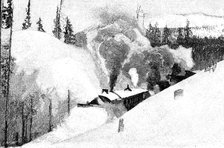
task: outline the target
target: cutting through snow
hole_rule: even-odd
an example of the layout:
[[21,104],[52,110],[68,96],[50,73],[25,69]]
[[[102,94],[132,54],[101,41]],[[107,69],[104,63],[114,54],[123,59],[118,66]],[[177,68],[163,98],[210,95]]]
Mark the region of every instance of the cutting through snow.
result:
[[0,66],[0,120],[0,146],[9,147],[13,146],[30,147],[162,147],[224,147],[224,107],[223,102],[224,44],[223,34],[224,30],[223,7],[221,0],[214,2],[205,2],[201,0],[193,1],[188,0],[184,1],[173,0],[169,1],[162,0],[154,1],[136,0],[132,1],[126,0],[75,0],[53,0],[43,1],[21,0],[20,2],[13,0],[5,0],[1,2]]

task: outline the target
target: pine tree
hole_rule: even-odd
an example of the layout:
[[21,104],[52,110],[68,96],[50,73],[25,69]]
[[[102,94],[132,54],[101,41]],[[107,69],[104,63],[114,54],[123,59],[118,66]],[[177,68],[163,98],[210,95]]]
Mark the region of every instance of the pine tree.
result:
[[58,6],[57,8],[56,15],[56,19],[55,17],[54,22],[55,26],[53,31],[52,31],[55,37],[59,39],[61,39],[61,33],[62,31],[60,21],[60,11]]
[[190,39],[191,35],[192,37],[192,32],[190,26],[190,22],[191,21],[187,20],[186,27],[184,29],[184,34],[186,43],[189,43]]
[[171,31],[170,30],[166,25],[163,31],[162,42],[164,44],[169,44],[169,38],[171,34]]
[[178,28],[177,33],[178,31],[177,42],[179,45],[183,45],[184,44],[184,40],[185,36],[184,38],[183,28]]
[[23,24],[22,25],[22,29],[25,30],[31,27],[31,21],[30,8],[30,3],[31,5],[30,0],[28,1],[28,5],[26,11],[27,16],[26,17]]
[[146,36],[150,41],[152,37],[153,27],[150,22],[148,29],[146,31]]
[[3,28],[7,29],[11,27],[12,17],[13,10],[12,5],[12,0],[7,0],[7,7],[3,7],[2,14],[2,20],[4,28],[3,26]]
[[69,42],[70,44],[72,40],[73,32],[72,25],[68,17],[66,19],[66,24],[64,34],[64,42],[68,44]]
[[150,24],[149,23],[149,27],[146,32],[146,36],[149,40],[151,44],[151,46],[154,46],[152,47],[156,46],[160,46],[162,41],[161,40],[161,32],[159,28],[158,27],[158,23],[156,23],[154,27]]
[[38,26],[37,30],[38,28],[38,31],[45,32],[45,30],[43,28],[42,21],[40,17],[37,23],[36,23]]
[[161,32],[159,28],[158,27],[158,23],[156,23],[155,26],[154,34],[154,38],[156,45],[160,45],[161,41]]

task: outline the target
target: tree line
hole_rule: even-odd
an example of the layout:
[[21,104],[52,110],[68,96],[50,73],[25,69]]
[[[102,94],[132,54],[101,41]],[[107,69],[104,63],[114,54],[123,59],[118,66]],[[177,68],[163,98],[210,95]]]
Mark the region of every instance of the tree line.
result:
[[[146,31],[146,37],[150,42],[153,48],[154,47],[159,47],[164,45],[168,45],[170,48],[175,49],[179,47],[180,46],[182,46],[186,48],[192,48],[192,56],[195,63],[193,70],[201,70],[206,69],[210,67],[220,61],[223,60],[224,50],[224,40],[223,36],[217,37],[219,38],[213,37],[201,37],[193,35],[192,29],[190,26],[190,21],[187,21],[185,27],[173,28],[169,28],[166,26],[163,28],[159,28],[157,22],[153,27],[150,23],[148,28]],[[176,33],[176,36],[173,35]]]

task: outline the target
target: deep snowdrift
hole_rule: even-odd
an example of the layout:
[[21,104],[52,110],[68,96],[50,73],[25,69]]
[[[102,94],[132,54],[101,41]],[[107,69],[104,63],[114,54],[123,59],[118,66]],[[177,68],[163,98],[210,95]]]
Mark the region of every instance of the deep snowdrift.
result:
[[72,109],[71,114],[65,121],[65,122],[60,125],[50,133],[44,135],[25,145],[23,146],[28,148],[32,146],[37,147],[47,147],[53,144],[78,135],[88,131],[89,130],[96,128],[102,125],[106,122],[108,118],[107,113],[104,109],[96,107],[86,108],[81,108],[77,107]]
[[[220,62],[217,67],[214,73],[205,72],[201,72],[177,84],[143,102],[122,117],[124,120],[124,131],[120,133],[117,132],[118,128],[118,120],[114,121],[113,123],[107,124],[100,128],[82,135],[64,141],[51,146],[56,147],[122,147],[120,146],[129,147],[146,147],[150,146],[157,147],[224,147],[224,102],[223,98],[224,94],[223,87],[224,89],[224,62]],[[178,89],[184,89],[184,95],[176,100],[174,100],[174,91]]]
[[16,59],[15,61],[17,68],[17,73],[23,71],[27,74],[32,74],[36,70],[38,71],[38,75],[36,81],[37,84],[43,92],[49,90],[53,90],[54,98],[62,99],[62,100],[67,98],[67,91],[70,90],[72,95],[71,99],[80,99],[76,101],[92,100],[98,93],[100,89],[99,81],[95,73],[96,70],[94,62],[92,59],[90,54],[85,50],[80,48],[76,48],[73,46],[69,46],[65,44],[51,36],[44,33],[33,31],[18,31],[13,34],[12,56]]

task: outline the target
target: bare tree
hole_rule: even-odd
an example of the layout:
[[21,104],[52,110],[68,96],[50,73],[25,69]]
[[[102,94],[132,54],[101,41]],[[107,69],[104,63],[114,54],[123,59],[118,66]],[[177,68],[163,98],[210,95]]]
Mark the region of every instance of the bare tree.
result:
[[52,130],[53,125],[52,124],[52,101],[50,97],[49,96],[55,89],[54,87],[53,89],[49,90],[51,89],[48,89],[45,95],[45,96],[49,102],[49,106],[48,109],[49,107],[48,113],[49,111],[48,116],[49,117],[48,124],[48,132],[51,132]]
[[21,105],[21,113],[22,127],[22,144],[25,143],[25,120],[24,107],[24,103],[22,100]]
[[49,125],[48,132],[51,132],[52,130],[52,101],[53,100],[49,99]]
[[136,18],[138,19],[139,18],[139,14],[141,10],[141,6],[138,5],[136,11]]
[[143,32],[141,33],[145,34],[146,33],[146,29],[144,25],[145,18],[146,14],[143,10],[141,6],[137,6],[136,14],[136,18],[139,24],[139,26],[142,30]]
[[33,116],[34,112],[33,102],[34,96],[30,95],[30,121],[29,134],[30,134],[29,137],[30,138],[29,141],[33,140],[32,139],[32,126],[33,122],[32,124],[33,120]]
[[68,90],[68,103],[67,101],[68,105],[67,103],[68,109],[68,115],[70,115],[70,101],[71,103],[70,96],[70,90]]

